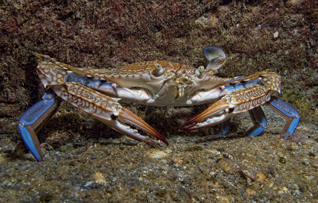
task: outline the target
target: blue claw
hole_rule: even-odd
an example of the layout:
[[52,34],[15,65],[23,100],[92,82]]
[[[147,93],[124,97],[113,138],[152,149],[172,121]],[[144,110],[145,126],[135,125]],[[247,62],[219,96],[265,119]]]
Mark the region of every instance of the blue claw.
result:
[[43,156],[40,147],[39,141],[36,135],[36,133],[46,122],[55,111],[60,103],[54,98],[54,95],[49,93],[45,93],[42,98],[43,99],[35,104],[24,113],[20,119],[18,127],[20,131],[20,133],[25,145],[34,156],[37,160],[39,162],[43,160]]
[[284,139],[286,139],[293,133],[294,133],[299,124],[300,118],[298,111],[295,109],[290,105],[280,99],[273,97],[272,98],[267,104],[274,110],[287,119],[287,122],[284,128],[283,132],[287,134],[286,135]]

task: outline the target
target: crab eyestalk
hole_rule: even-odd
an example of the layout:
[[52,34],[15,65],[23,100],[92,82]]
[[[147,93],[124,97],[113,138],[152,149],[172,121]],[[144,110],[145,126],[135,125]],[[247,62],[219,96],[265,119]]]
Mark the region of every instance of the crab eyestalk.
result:
[[200,66],[196,69],[195,73],[197,76],[197,77],[201,79],[203,75],[204,70],[204,66]]
[[152,71],[152,75],[156,77],[159,77],[164,74],[165,71],[160,64],[155,64],[155,69]]

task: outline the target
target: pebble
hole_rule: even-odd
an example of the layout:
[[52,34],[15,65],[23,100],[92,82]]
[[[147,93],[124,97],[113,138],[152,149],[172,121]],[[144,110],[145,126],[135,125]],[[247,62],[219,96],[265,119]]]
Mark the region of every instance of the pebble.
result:
[[263,183],[266,177],[263,173],[258,173],[256,174],[257,180],[258,181],[260,182]]
[[318,168],[318,159],[316,158],[313,162],[313,166],[316,168]]
[[94,183],[94,181],[90,181],[86,182],[84,186],[83,185],[84,188],[88,187]]
[[227,197],[223,196],[221,196],[217,195],[216,198],[218,201],[218,202],[225,203],[230,203],[231,202]]
[[256,195],[256,191],[252,189],[248,188],[246,190],[246,194],[249,195]]
[[278,191],[278,194],[287,194],[288,190],[288,188],[287,187],[283,187],[282,189]]
[[106,185],[106,181],[102,173],[101,172],[97,172],[94,174],[95,182],[101,184],[102,185]]
[[151,158],[161,159],[168,156],[168,152],[167,154],[166,152],[161,150],[156,149],[154,150],[149,151],[148,150],[147,155]]
[[288,0],[288,2],[287,0],[285,4],[287,8],[291,7],[292,6],[298,6],[302,3],[303,3],[304,0]]

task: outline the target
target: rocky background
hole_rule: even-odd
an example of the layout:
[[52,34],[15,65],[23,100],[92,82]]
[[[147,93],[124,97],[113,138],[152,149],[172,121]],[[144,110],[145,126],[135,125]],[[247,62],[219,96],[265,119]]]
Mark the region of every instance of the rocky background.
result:
[[[68,1],[0,1],[0,160],[1,164],[0,179],[1,201],[43,202],[58,201],[90,201],[94,199],[113,202],[163,201],[172,202],[226,202],[243,201],[274,202],[282,200],[312,202],[318,198],[316,173],[318,165],[317,157],[318,83],[318,0],[233,1],[229,0],[133,1],[86,1],[82,0]],[[284,120],[270,113],[268,130],[262,136],[253,139],[242,137],[229,136],[223,139],[206,139],[203,135],[214,134],[213,129],[184,134],[178,132],[178,126],[202,110],[206,106],[187,108],[159,108],[134,106],[130,108],[165,136],[170,143],[169,147],[162,149],[130,141],[69,104],[64,104],[44,129],[38,134],[46,155],[44,163],[36,163],[30,154],[25,155],[17,128],[18,120],[24,111],[40,99],[44,91],[36,72],[36,60],[31,51],[48,55],[76,67],[117,68],[130,63],[160,59],[196,66],[208,64],[202,53],[203,48],[211,45],[221,47],[228,56],[228,60],[218,76],[231,77],[250,74],[267,69],[282,75],[282,94],[278,96],[299,110],[302,124],[290,140],[282,141],[279,136]],[[246,130],[251,121],[243,115],[241,119],[236,119],[233,123],[241,123],[239,129]]]

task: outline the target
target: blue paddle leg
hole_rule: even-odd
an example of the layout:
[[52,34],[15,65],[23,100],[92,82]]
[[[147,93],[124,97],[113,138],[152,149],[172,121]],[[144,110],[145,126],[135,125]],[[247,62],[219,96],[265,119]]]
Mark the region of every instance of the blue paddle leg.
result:
[[274,97],[272,97],[270,101],[267,103],[266,104],[270,106],[270,107],[282,116],[287,119],[287,122],[284,128],[283,133],[286,133],[286,135],[283,139],[287,139],[296,129],[299,123],[300,119],[300,117],[298,111],[295,109],[293,107],[282,100]]
[[34,156],[37,160],[39,162],[43,160],[43,156],[40,147],[39,141],[35,133],[41,129],[41,128],[51,116],[55,111],[59,105],[60,102],[55,99],[55,95],[49,93],[45,93],[42,98],[42,100],[38,102],[28,109],[22,116],[19,121],[18,127],[20,131],[20,133],[25,145],[28,149]]

